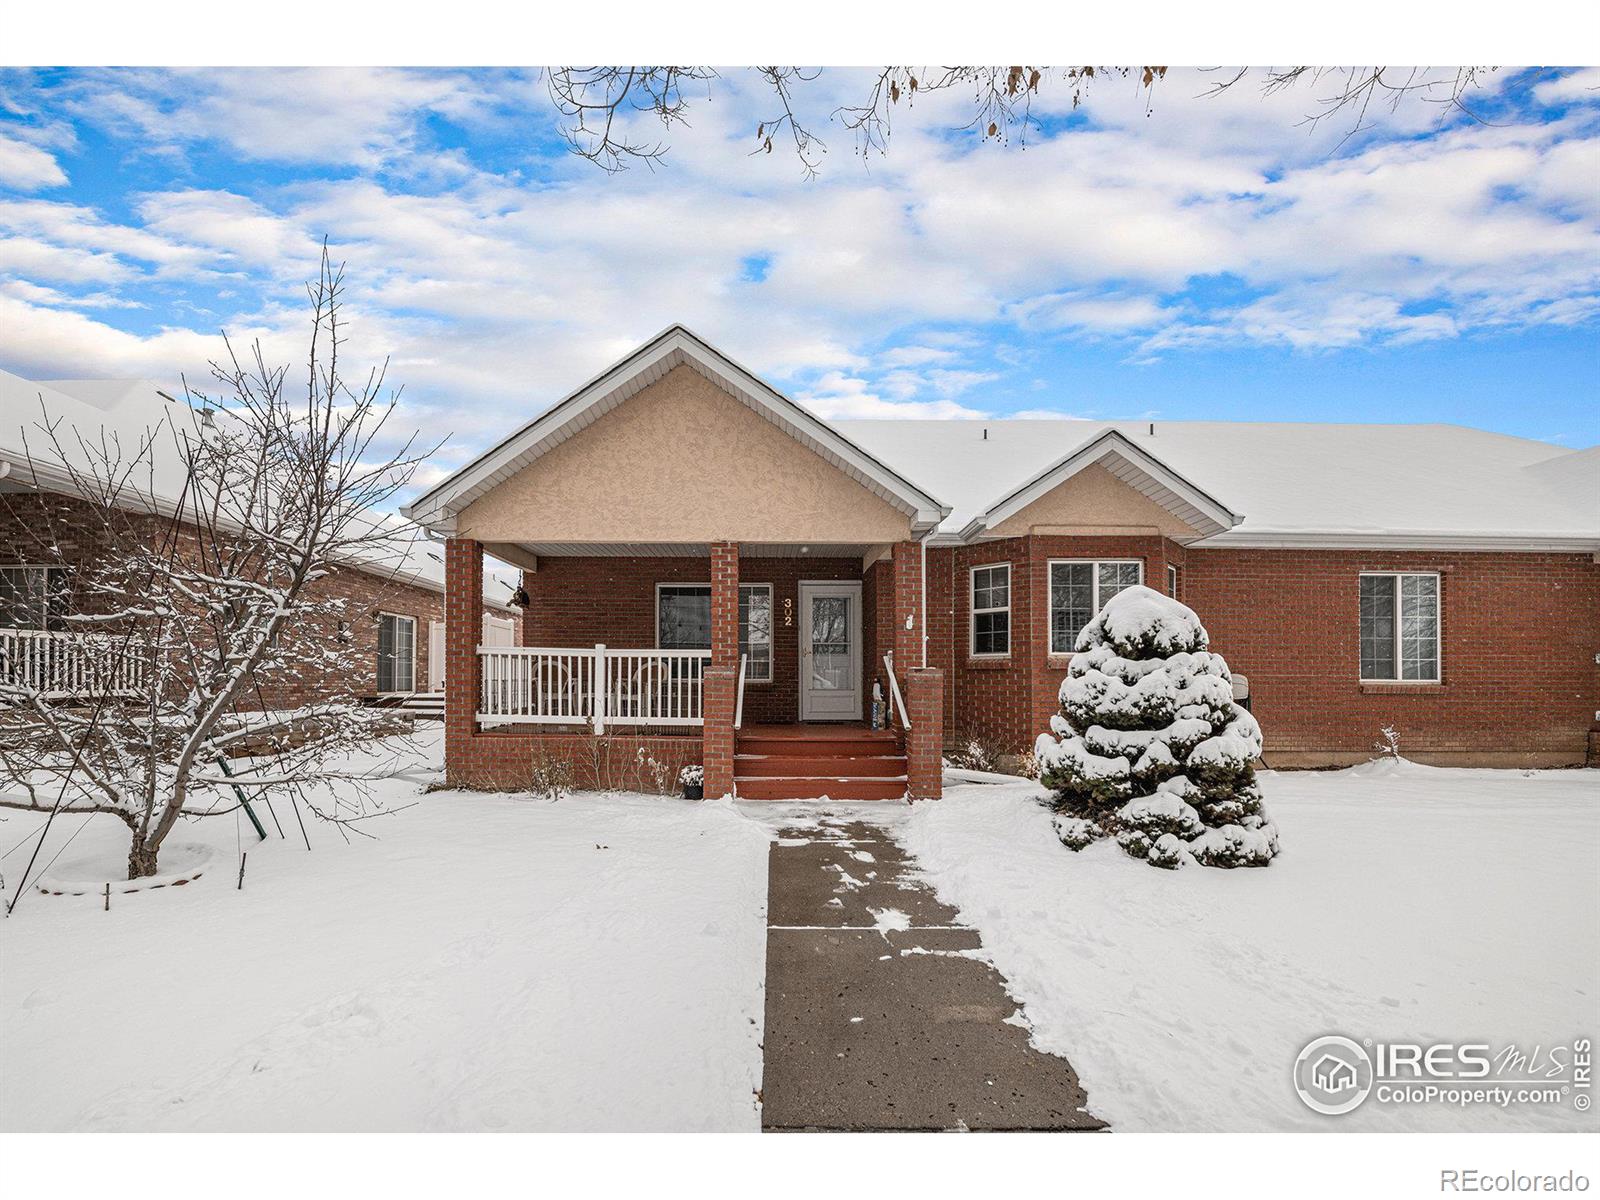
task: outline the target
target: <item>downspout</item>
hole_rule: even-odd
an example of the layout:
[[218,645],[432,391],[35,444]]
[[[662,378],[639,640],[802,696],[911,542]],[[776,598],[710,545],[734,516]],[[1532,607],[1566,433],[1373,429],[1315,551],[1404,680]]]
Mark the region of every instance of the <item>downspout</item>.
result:
[[927,562],[927,543],[933,532],[930,528],[919,540],[920,605],[921,659],[921,667],[926,669],[928,665],[928,644],[927,601],[928,585]]

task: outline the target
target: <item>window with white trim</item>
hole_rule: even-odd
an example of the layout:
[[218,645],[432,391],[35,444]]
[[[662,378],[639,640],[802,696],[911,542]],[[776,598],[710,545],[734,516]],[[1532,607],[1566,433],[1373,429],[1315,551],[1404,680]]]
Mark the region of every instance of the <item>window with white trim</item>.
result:
[[1359,585],[1359,656],[1360,677],[1363,681],[1437,683],[1440,679],[1440,658],[1439,575],[1432,573],[1362,572]]
[[[711,586],[704,584],[660,584],[657,588],[657,646],[661,649],[705,650],[711,648]],[[739,651],[748,657],[746,678],[748,682],[771,682],[773,666],[772,637],[772,584],[741,584],[739,591]]]
[[380,612],[378,619],[377,688],[379,694],[408,693],[414,690],[415,660],[415,620],[410,617]]
[[62,567],[22,565],[0,566],[0,628],[39,630],[64,630],[68,603],[67,569]]
[[1167,580],[1167,593],[1172,599],[1177,599],[1179,590],[1179,570],[1176,565],[1168,564],[1166,568]]
[[1010,563],[974,567],[971,572],[971,626],[970,649],[973,657],[1006,656],[1010,651],[1010,598],[1009,593]]
[[769,682],[772,678],[772,588],[770,584],[740,585],[739,622],[741,655],[747,657],[746,677],[749,682]]
[[1073,652],[1078,635],[1112,596],[1125,589],[1142,583],[1143,562],[1139,560],[1054,560],[1049,563],[1050,593],[1050,655],[1065,655]]

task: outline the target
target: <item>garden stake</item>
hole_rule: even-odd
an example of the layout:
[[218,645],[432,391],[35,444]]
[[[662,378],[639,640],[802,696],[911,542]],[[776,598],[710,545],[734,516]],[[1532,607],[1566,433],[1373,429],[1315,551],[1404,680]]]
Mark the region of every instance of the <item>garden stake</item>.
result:
[[[262,824],[257,817],[243,791],[238,785],[234,783],[233,789],[242,808],[251,821],[261,840],[266,840],[267,834]],[[227,764],[225,757],[219,755],[216,761],[223,773],[231,778],[232,773]]]

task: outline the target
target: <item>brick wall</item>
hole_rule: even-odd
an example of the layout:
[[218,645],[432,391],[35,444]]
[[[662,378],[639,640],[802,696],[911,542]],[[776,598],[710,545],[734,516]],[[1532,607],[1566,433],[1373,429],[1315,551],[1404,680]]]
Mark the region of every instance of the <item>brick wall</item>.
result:
[[[1197,611],[1232,670],[1250,678],[1254,711],[1264,727],[1269,764],[1326,765],[1367,760],[1384,724],[1399,730],[1403,752],[1425,761],[1553,765],[1583,762],[1600,697],[1600,567],[1588,555],[1188,549],[1161,537],[1032,536],[929,551],[931,666],[944,667],[946,738],[973,731],[1020,752],[1048,725],[1069,660],[1048,655],[1048,561],[1053,558],[1131,558],[1143,561],[1146,585],[1165,591],[1167,564],[1178,565],[1180,598]],[[1362,570],[1438,571],[1441,576],[1442,683],[1436,687],[1359,684],[1357,579]],[[1012,563],[1012,651],[1004,660],[978,660],[968,654],[971,566]]]
[[[1369,757],[1383,724],[1398,729],[1403,754],[1454,762],[1464,753],[1505,764],[1582,762],[1600,696],[1600,567],[1589,555],[1191,549],[1182,573],[1184,602],[1197,610],[1231,669],[1250,678],[1253,707],[1265,730],[1269,762],[1359,761]],[[1362,570],[1438,571],[1441,579],[1441,683],[1436,686],[1359,684],[1358,577]]]
[[[710,584],[710,560],[706,557],[540,557],[538,571],[523,574],[530,601],[523,624],[524,645],[590,647],[598,643],[617,648],[648,648],[656,646],[656,587],[658,583]],[[770,584],[773,591],[773,681],[746,683],[745,723],[790,723],[798,719],[799,580],[861,580],[860,560],[799,557],[778,558],[743,555],[738,561],[741,584]],[[864,699],[870,703],[870,664],[877,660],[866,653],[874,609],[866,602],[864,585],[863,649]]]
[[[429,622],[444,620],[444,596],[431,589],[382,578],[363,571],[337,569],[308,590],[320,600],[341,600],[343,613],[313,613],[296,622],[283,638],[290,645],[338,647],[346,665],[328,669],[302,665],[293,670],[264,675],[244,707],[292,707],[336,696],[375,694],[377,685],[378,612],[410,617],[415,623],[415,682],[423,690],[430,680]],[[0,494],[0,564],[55,565],[62,560],[85,567],[106,553],[111,540],[95,508],[76,498],[52,493]],[[164,545],[174,534],[169,520],[129,514],[117,518],[153,545]],[[82,590],[83,570],[68,575],[76,583],[70,599],[76,611],[93,611],[94,597]],[[195,555],[197,545],[192,528],[180,526],[177,535],[177,553]],[[59,557],[50,547],[60,547]]]
[[596,737],[589,734],[533,733],[526,730],[496,730],[469,736],[471,741],[452,741],[447,750],[448,779],[451,786],[475,790],[518,791],[535,790],[564,764],[574,788],[655,792],[659,783],[666,793],[679,794],[678,774],[683,766],[702,762],[702,738],[697,735],[660,736],[625,733]]

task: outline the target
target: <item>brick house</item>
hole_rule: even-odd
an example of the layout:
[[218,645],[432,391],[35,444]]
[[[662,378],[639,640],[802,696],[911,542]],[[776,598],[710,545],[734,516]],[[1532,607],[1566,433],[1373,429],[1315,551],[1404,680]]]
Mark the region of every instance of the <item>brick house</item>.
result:
[[[0,371],[0,669],[23,669],[15,664],[48,662],[65,671],[82,638],[63,629],[62,614],[88,602],[76,589],[71,562],[86,563],[102,552],[90,506],[74,493],[66,472],[51,472],[41,451],[40,420],[49,419],[92,439],[105,434],[131,447],[164,419],[171,404],[150,381],[109,380],[32,382]],[[253,702],[269,708],[294,707],[338,693],[425,711],[442,709],[444,620],[444,557],[442,548],[418,538],[400,562],[353,563],[314,585],[345,600],[348,617],[333,627],[297,630],[299,636],[333,639],[352,647],[358,674],[299,676],[292,685],[262,686]],[[513,644],[519,640],[520,609],[512,607],[503,572],[486,582],[495,593],[480,608],[480,631],[485,644]],[[135,519],[149,520],[153,541],[165,537],[170,521],[142,511],[172,512],[182,481],[173,477],[174,462],[157,458],[148,489],[150,501]],[[61,557],[46,548],[57,544],[67,552]]]
[[[1170,592],[1197,610],[1239,676],[1266,732],[1269,765],[1330,765],[1365,760],[1386,725],[1417,760],[1491,765],[1582,764],[1594,751],[1600,695],[1600,454],[1456,427],[1050,421],[821,421],[684,328],[671,327],[403,509],[447,545],[447,772],[461,786],[523,788],[547,762],[567,762],[582,783],[620,783],[616,765],[704,763],[706,794],[760,797],[939,795],[943,744],[970,735],[1019,753],[1047,726],[1077,631],[1113,592],[1136,582]],[[478,622],[485,553],[519,567],[529,602],[519,648],[481,646]]]

